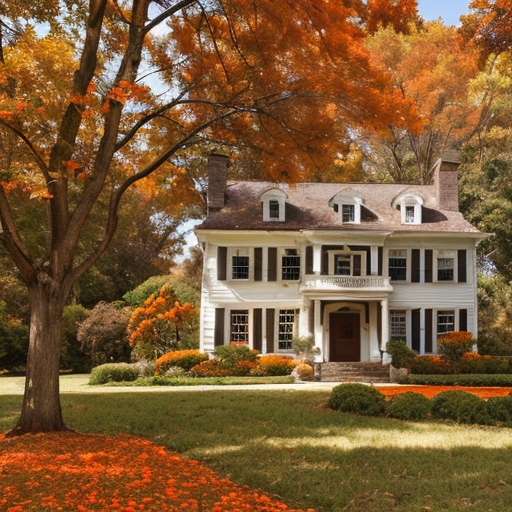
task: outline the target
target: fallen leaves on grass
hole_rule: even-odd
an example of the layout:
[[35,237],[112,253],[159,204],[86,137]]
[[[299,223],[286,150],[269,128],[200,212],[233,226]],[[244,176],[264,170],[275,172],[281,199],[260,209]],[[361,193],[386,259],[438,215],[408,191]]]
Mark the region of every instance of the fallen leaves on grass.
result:
[[512,389],[508,387],[480,387],[458,386],[434,386],[414,385],[410,386],[404,385],[398,386],[386,386],[378,387],[378,389],[384,396],[391,396],[402,393],[409,392],[413,392],[422,394],[428,398],[431,398],[441,392],[455,390],[468,392],[485,399],[493,397],[509,395],[512,391]]
[[81,512],[114,510],[124,512],[147,511],[169,511],[236,512],[249,511],[272,512],[280,511],[301,512],[246,486],[240,486],[226,479],[217,477],[215,473],[196,461],[183,458],[144,439],[125,435],[111,437],[86,435],[67,432],[23,436],[10,438],[0,435],[0,511],[17,512],[38,510],[73,511]]

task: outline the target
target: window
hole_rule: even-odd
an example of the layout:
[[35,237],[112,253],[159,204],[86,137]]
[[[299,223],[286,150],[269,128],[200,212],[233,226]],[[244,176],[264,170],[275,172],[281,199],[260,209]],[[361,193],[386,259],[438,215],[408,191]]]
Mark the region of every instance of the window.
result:
[[283,351],[289,351],[293,349],[293,336],[295,328],[295,319],[296,315],[295,310],[279,310],[278,337],[278,350]]
[[450,332],[455,330],[455,311],[437,311],[437,338],[442,337],[445,333]]
[[440,257],[437,260],[437,281],[454,281],[454,258]]
[[334,272],[336,275],[340,275],[351,276],[351,256],[347,254],[340,255],[335,255],[335,267]]
[[282,280],[299,280],[300,276],[300,257],[298,253],[297,249],[285,249],[282,258]]
[[406,312],[399,310],[390,310],[390,339],[401,340],[406,341]]
[[230,336],[230,342],[249,343],[249,314],[248,310],[232,310],[231,313]]
[[343,204],[342,207],[342,222],[344,223],[348,223],[355,222],[355,206],[351,204]]
[[414,223],[415,217],[415,207],[413,206],[406,206],[405,209],[405,223]]
[[232,256],[232,279],[237,280],[245,280],[249,279],[249,256],[241,253],[243,251],[237,250],[235,255]]
[[280,208],[279,201],[277,200],[270,200],[269,203],[269,218],[274,219],[279,219],[280,215]]
[[389,257],[388,262],[390,281],[405,281],[407,278],[407,250],[389,250]]

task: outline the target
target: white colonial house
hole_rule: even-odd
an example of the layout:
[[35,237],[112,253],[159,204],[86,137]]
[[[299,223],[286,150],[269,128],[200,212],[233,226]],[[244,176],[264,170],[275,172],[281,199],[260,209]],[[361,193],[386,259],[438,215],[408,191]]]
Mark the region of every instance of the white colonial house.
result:
[[205,253],[202,289],[200,349],[209,352],[219,345],[242,342],[264,354],[293,354],[293,335],[313,336],[319,353],[315,362],[381,362],[387,341],[400,338],[420,354],[436,353],[438,337],[447,331],[464,330],[477,334],[476,246],[485,236],[463,218],[458,208],[457,154],[449,154],[436,163],[434,185],[307,183],[291,185],[264,182],[226,181],[228,158],[218,155],[211,155],[209,168],[208,216],[195,231]]

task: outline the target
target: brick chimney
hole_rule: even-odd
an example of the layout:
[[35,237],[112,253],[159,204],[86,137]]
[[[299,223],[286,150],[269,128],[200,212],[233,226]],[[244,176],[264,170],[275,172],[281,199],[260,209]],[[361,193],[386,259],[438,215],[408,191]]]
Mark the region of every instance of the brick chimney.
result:
[[216,154],[210,154],[208,161],[208,183],[207,206],[207,211],[208,215],[222,209],[225,205],[225,198],[227,179],[227,171],[229,162],[229,158],[227,156]]
[[458,169],[460,164],[459,151],[455,150],[447,150],[435,164],[434,175],[434,183],[436,187],[436,193],[437,205],[440,210],[455,211],[459,211],[458,192]]

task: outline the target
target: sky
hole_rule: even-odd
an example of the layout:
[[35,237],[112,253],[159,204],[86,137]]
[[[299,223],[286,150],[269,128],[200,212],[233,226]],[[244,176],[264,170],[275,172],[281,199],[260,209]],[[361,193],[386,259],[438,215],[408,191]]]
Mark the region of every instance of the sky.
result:
[[471,0],[417,0],[419,13],[426,21],[436,20],[440,17],[446,25],[453,25],[458,26],[460,16],[469,12],[468,6]]

